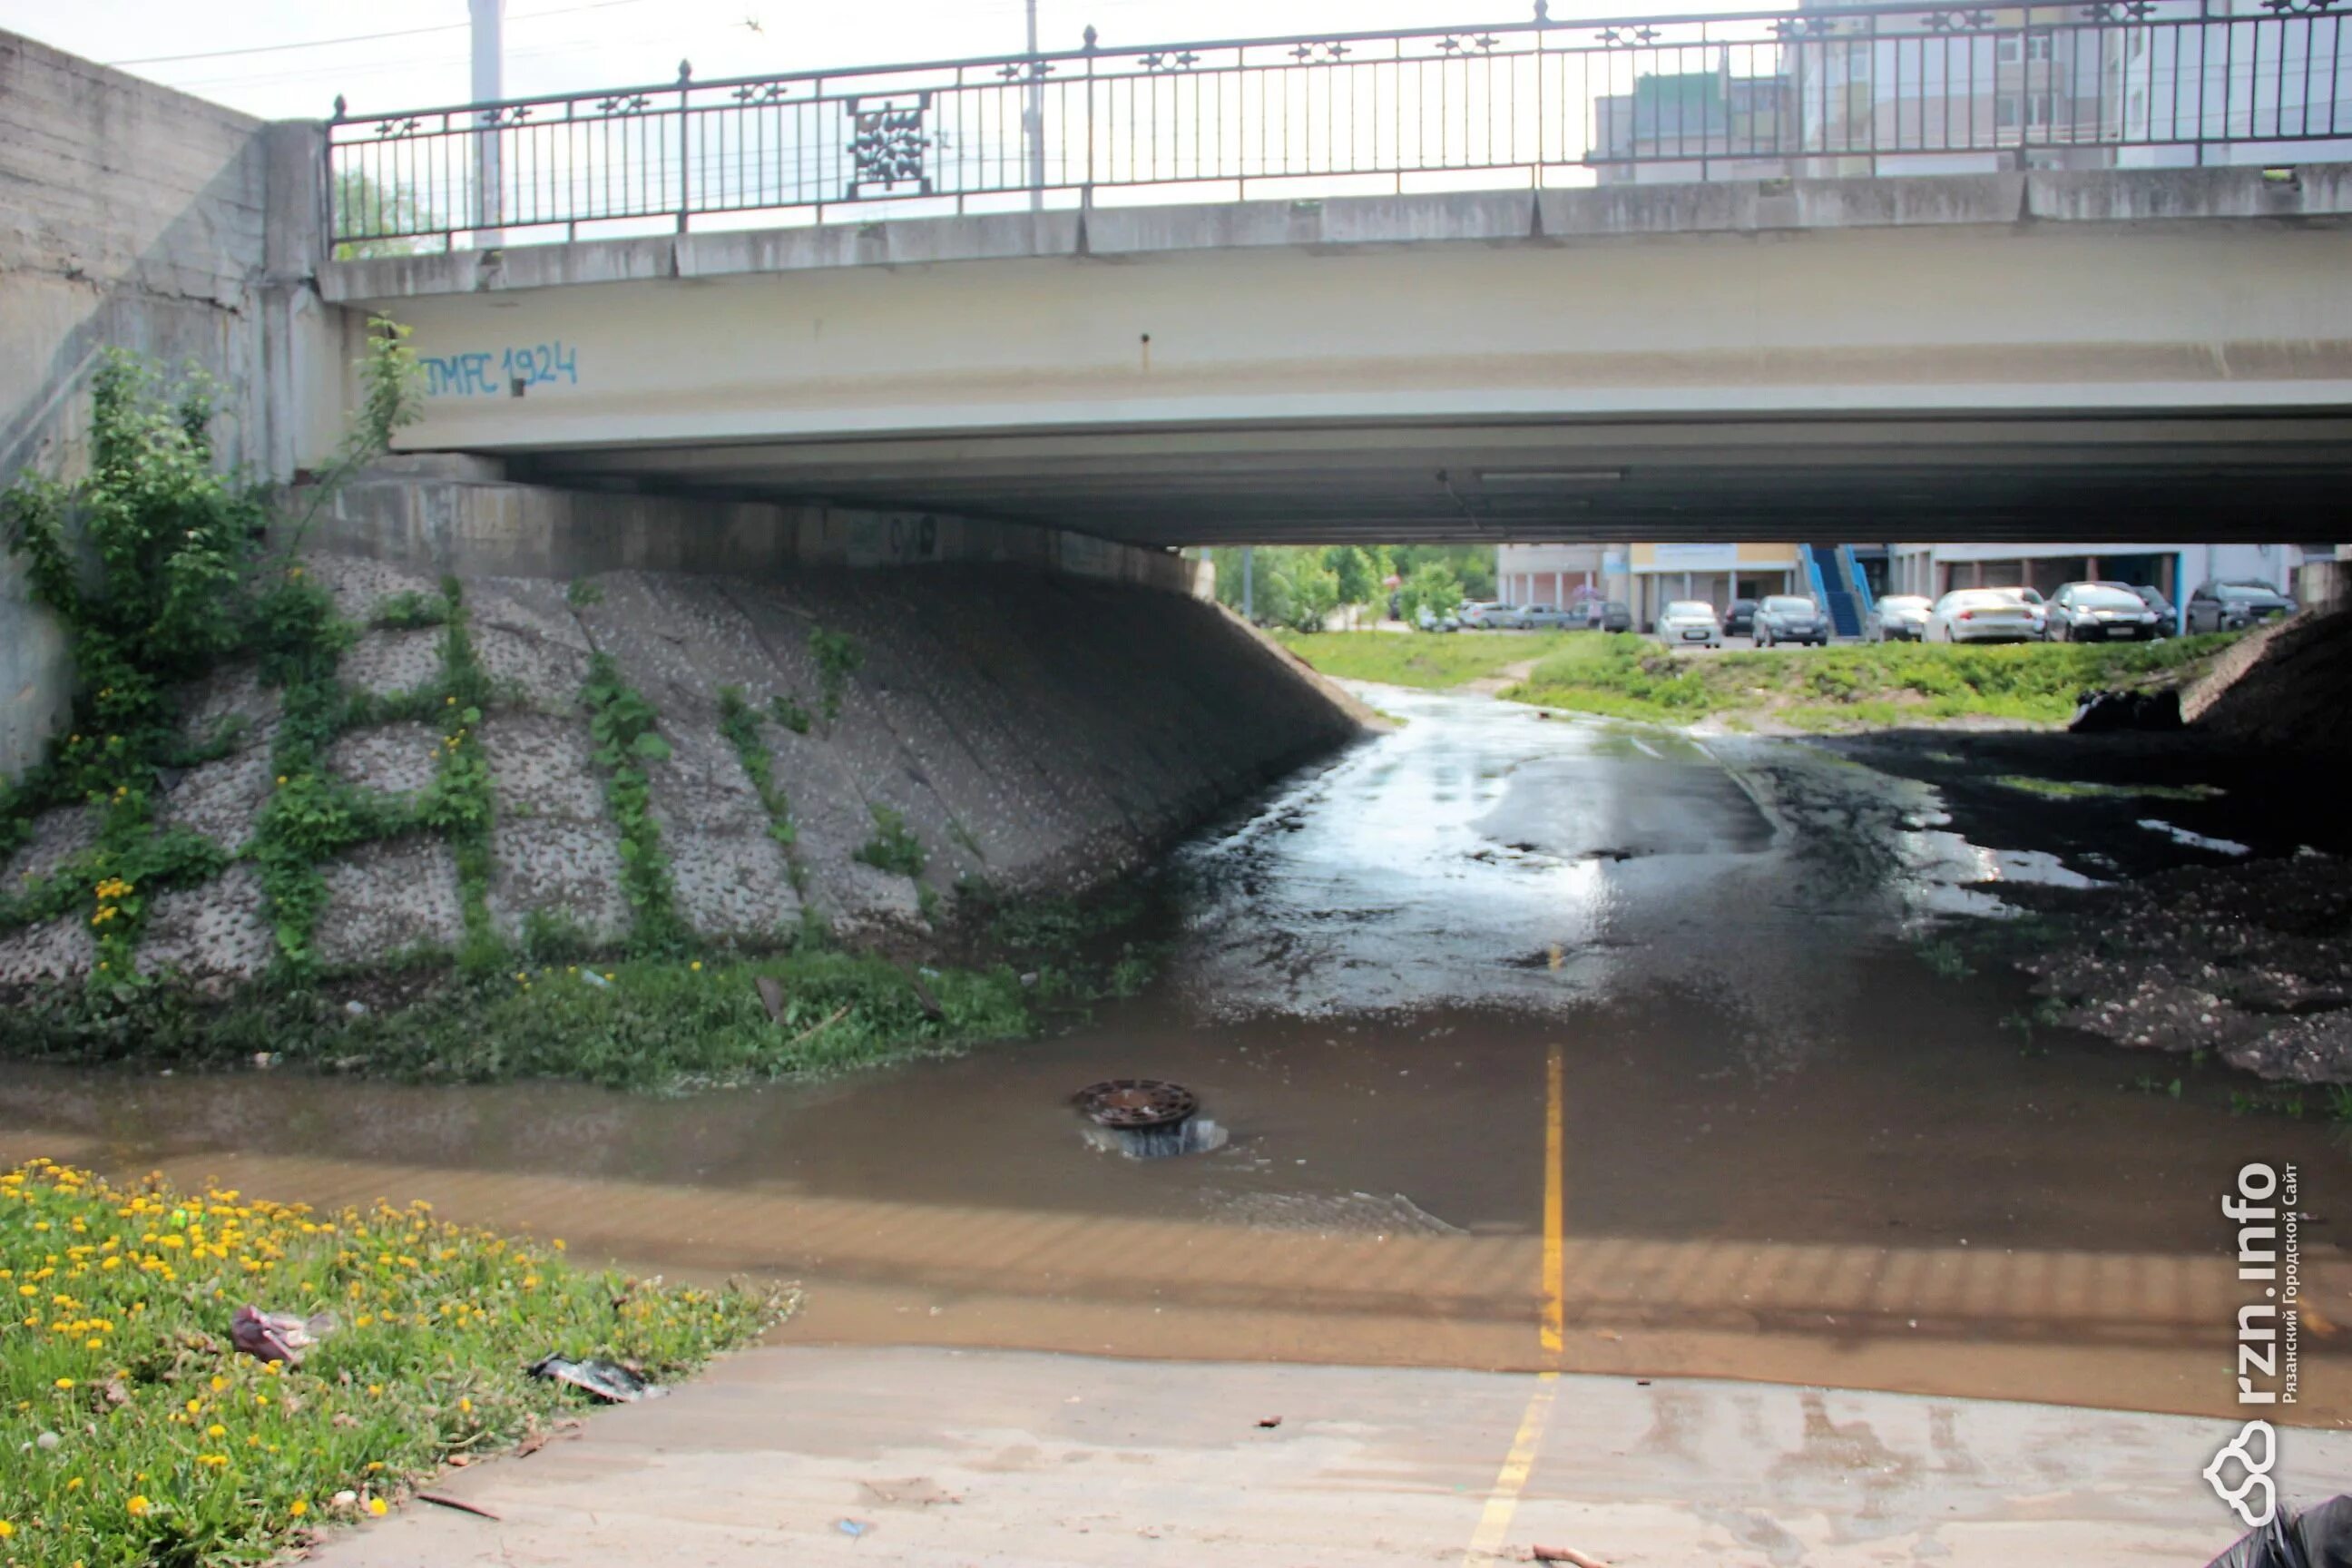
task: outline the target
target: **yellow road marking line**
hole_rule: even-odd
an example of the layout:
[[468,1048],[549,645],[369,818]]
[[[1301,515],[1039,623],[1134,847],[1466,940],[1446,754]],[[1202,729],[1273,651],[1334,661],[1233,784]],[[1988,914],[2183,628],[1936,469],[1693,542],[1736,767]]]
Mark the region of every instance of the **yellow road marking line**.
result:
[[1564,1341],[1564,1069],[1561,1050],[1555,1045],[1549,1054],[1547,1068],[1546,1151],[1542,1261],[1544,1295],[1539,1343],[1546,1352],[1561,1352]]
[[1548,1371],[1537,1374],[1537,1385],[1526,1407],[1511,1447],[1498,1475],[1463,1560],[1464,1568],[1479,1568],[1496,1560],[1532,1467],[1556,1392],[1559,1373]]

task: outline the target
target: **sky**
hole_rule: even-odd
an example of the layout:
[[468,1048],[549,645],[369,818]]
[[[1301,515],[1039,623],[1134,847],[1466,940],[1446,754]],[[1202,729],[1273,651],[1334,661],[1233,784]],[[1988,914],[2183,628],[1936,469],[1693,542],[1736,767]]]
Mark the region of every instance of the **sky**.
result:
[[[470,100],[467,0],[415,0],[402,5],[358,0],[0,0],[0,26],[265,118],[325,118],[341,93],[353,113],[463,103]],[[684,58],[700,79],[1017,52],[1024,46],[1023,0],[908,0],[892,6],[813,4],[811,0],[507,0],[506,90],[512,97],[669,81]],[[1042,48],[1076,48],[1089,23],[1112,45],[1496,23],[1532,14],[1515,0],[1038,0]],[[1555,18],[1625,15],[1642,8],[1601,0],[1554,0]],[[1726,0],[1679,0],[1654,8],[1679,12],[1729,9]]]

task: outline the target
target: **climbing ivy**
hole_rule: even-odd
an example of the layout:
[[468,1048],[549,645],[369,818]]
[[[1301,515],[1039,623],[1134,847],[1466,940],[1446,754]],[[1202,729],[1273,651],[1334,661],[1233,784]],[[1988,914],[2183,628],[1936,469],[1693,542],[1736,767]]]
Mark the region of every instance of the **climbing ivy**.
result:
[[590,713],[594,761],[606,773],[606,799],[619,829],[623,889],[633,910],[632,943],[643,952],[668,952],[683,947],[688,933],[676,910],[668,858],[661,847],[659,828],[652,815],[647,763],[669,758],[672,748],[656,731],[656,713],[649,702],[624,680],[609,653],[593,655],[582,697]]
[[490,771],[476,732],[492,692],[492,683],[475,653],[460,584],[452,577],[443,583],[442,602],[446,607],[439,692],[443,736],[436,749],[436,778],[416,803],[417,822],[446,834],[456,861],[464,938],[458,955],[460,966],[477,973],[502,968],[505,950],[495,931],[488,907],[488,890],[493,866],[491,837],[495,815],[495,794]]

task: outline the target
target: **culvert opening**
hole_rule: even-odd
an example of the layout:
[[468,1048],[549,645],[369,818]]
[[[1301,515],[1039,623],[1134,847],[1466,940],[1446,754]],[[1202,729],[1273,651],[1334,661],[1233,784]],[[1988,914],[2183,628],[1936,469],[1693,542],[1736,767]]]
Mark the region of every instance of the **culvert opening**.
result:
[[1084,1120],[1083,1134],[1097,1149],[1133,1159],[1156,1159],[1212,1151],[1224,1144],[1228,1133],[1212,1119],[1200,1114],[1198,1097],[1186,1087],[1160,1080],[1123,1079],[1102,1081],[1080,1090],[1073,1100]]

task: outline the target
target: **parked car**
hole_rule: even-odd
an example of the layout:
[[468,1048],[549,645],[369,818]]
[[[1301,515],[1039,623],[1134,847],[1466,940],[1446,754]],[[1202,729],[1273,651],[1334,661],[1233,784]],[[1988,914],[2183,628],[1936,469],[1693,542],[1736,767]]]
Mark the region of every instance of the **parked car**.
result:
[[2160,635],[2156,616],[2135,593],[2125,587],[2077,581],[2062,585],[2047,605],[2047,634],[2053,640],[2079,641],[2126,639],[2149,641]]
[[2011,589],[1974,588],[1949,592],[1936,602],[1927,623],[1923,640],[1930,642],[2021,641],[2039,640],[2042,631],[2037,612]]
[[1767,647],[1788,642],[1825,646],[1832,632],[1828,617],[1811,598],[1798,595],[1768,595],[1756,606],[1753,635],[1757,647]]
[[1522,613],[1522,625],[1529,630],[1556,630],[1582,629],[1585,615],[1583,606],[1529,605]]
[[1727,635],[1752,636],[1757,602],[1754,598],[1740,597],[1732,600],[1723,618],[1723,630]]
[[1661,640],[1672,646],[1701,646],[1718,648],[1722,647],[1722,628],[1712,605],[1699,601],[1675,601],[1668,604],[1656,620],[1656,632]]
[[1633,630],[1633,619],[1630,607],[1624,601],[1609,600],[1601,606],[1597,618],[1598,628],[1608,633],[1627,633]]
[[2047,637],[2048,616],[2047,603],[2039,591],[2029,586],[2002,586],[1990,590],[2009,595],[2026,605],[2032,615],[2034,626],[2033,637],[2036,641]]
[[1464,628],[1493,630],[1525,629],[1524,613],[1519,607],[1502,602],[1474,602],[1464,605],[1459,619]]
[[1424,605],[1418,608],[1414,623],[1418,630],[1428,632],[1453,632],[1459,629],[1460,623],[1454,616],[1439,616]]
[[2264,620],[2294,613],[2296,603],[2266,584],[2252,583],[2201,584],[2192,594],[2186,607],[2186,631],[2190,635],[2218,631],[2240,630]]
[[2161,637],[2172,636],[2179,622],[2179,612],[2161,591],[2150,585],[2105,583],[2100,585],[2124,587],[2139,598],[2158,618],[2156,636]]
[[1934,604],[1928,598],[1919,595],[1893,595],[1877,600],[1867,616],[1864,631],[1867,641],[1875,642],[1896,640],[1921,640]]

